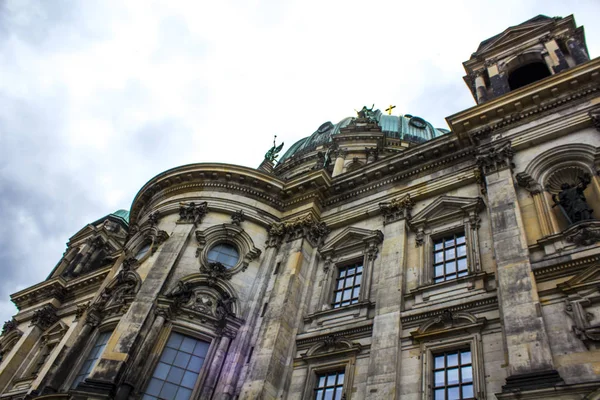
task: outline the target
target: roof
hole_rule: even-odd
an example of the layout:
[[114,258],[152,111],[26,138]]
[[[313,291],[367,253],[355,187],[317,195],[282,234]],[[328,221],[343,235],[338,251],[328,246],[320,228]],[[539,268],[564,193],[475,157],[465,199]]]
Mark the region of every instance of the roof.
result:
[[526,21],[514,26],[508,28],[502,32],[487,39],[481,42],[478,47],[476,52],[478,52],[488,44],[497,39],[501,36],[506,32],[513,28],[522,26],[534,23],[543,22],[548,22],[554,19],[541,14]]
[[[428,122],[419,117],[408,114],[396,116],[384,114],[380,110],[376,110],[374,114],[386,137],[394,138],[415,143],[422,143],[449,132],[448,130],[435,128]],[[311,135],[302,139],[293,144],[279,160],[280,164],[294,155],[311,151],[323,145],[332,141],[332,136],[340,133],[340,129],[345,127],[352,121],[353,117],[346,117],[336,124],[334,124],[329,121],[324,123]]]

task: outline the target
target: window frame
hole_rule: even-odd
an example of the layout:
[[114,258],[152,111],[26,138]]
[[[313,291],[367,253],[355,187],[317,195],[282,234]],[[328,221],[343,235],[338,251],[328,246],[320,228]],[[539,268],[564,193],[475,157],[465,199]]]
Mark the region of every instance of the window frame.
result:
[[[429,259],[424,268],[428,268],[430,269],[428,278],[426,277],[428,283],[433,284],[440,284],[455,281],[458,279],[471,275],[473,272],[471,266],[471,251],[472,244],[470,244],[467,235],[466,229],[461,229],[464,225],[451,228],[429,235],[428,241]],[[435,246],[436,242],[441,240],[444,241],[451,236],[453,236],[455,241],[458,235],[465,237],[464,245],[466,246],[466,252],[465,256],[467,265],[466,275],[459,276],[458,265],[456,267],[455,277],[436,282],[437,277],[435,273],[435,267],[440,264],[435,262],[435,253],[437,253]],[[444,279],[447,275],[451,275],[445,273],[445,268],[446,260],[444,256]],[[454,249],[457,249],[458,246],[455,242]],[[446,251],[445,244],[442,251]],[[457,255],[454,260],[458,261]]]
[[200,332],[196,329],[194,329],[176,321],[166,323],[157,339],[142,375],[144,377],[136,388],[136,394],[142,397],[148,385],[154,371],[161,357],[170,336],[173,332],[199,340],[208,342],[209,346],[200,372],[191,394],[190,399],[194,399],[198,397],[201,391],[211,366],[218,343],[217,338],[204,332]]
[[[349,261],[337,264],[333,270],[333,274],[331,286],[329,292],[329,305],[332,310],[340,309],[359,304],[365,300],[364,295],[364,289],[366,273],[366,269],[364,265],[364,257],[361,261],[355,257],[354,261],[350,260]],[[346,305],[341,305],[345,301],[340,300],[340,305],[336,307],[335,304],[337,304],[335,300],[336,294],[338,291],[338,281],[342,280],[340,276],[342,268],[343,269],[347,270],[353,267],[357,268],[359,266],[362,268],[361,273],[361,281],[359,285],[359,293],[356,302],[352,303],[353,298],[349,299],[351,303]],[[343,286],[342,293],[350,287],[353,291],[356,286],[354,283],[352,286],[348,287]],[[353,281],[355,283],[357,274],[355,272]],[[346,276],[342,279],[347,280]]]
[[355,364],[356,364],[356,355],[354,354],[349,358],[332,360],[330,359],[322,359],[320,358],[312,360],[309,362],[305,384],[305,388],[302,398],[304,400],[314,400],[318,377],[320,375],[335,372],[339,372],[344,371],[344,378],[342,394],[346,396],[345,399],[350,400],[351,396],[351,390],[349,390],[353,384]]
[[94,365],[85,379],[80,384],[92,374],[98,362],[102,357],[102,355],[106,349],[111,337],[115,330],[117,324],[114,322],[103,326],[99,326],[93,333],[88,340],[80,356],[77,360],[73,369],[69,374],[63,386],[64,390],[77,390],[77,386],[73,387],[73,385],[82,367],[90,353],[95,346],[97,341],[101,334],[108,332],[112,333],[108,338],[107,345],[104,346],[104,350],[100,354]]
[[468,336],[465,336],[448,339],[425,342],[421,342],[422,366],[422,374],[423,400],[429,400],[434,399],[434,385],[435,355],[437,354],[455,351],[460,351],[468,348],[471,352],[471,361],[473,377],[473,387],[474,399],[485,399],[485,373],[484,368],[482,342],[480,333],[474,333]]
[[[432,353],[433,363],[432,367],[433,369],[433,376],[432,390],[434,399],[438,390],[443,389],[446,395],[451,388],[458,388],[460,394],[462,397],[462,390],[463,386],[472,386],[473,396],[469,397],[468,400],[475,399],[475,392],[473,378],[473,361],[472,352],[470,348],[461,348],[453,350],[448,350],[441,352]],[[456,369],[459,378],[457,383],[452,384],[448,382],[448,370]],[[462,374],[463,374],[462,369],[470,366],[471,370],[471,381],[463,381]],[[447,366],[449,354],[457,354],[457,362],[456,366]],[[440,386],[436,386],[436,375],[440,372],[444,372],[444,384]],[[462,363],[462,354],[467,352],[469,353],[470,363]],[[443,357],[444,363],[443,367],[437,368],[435,360],[439,357]]]

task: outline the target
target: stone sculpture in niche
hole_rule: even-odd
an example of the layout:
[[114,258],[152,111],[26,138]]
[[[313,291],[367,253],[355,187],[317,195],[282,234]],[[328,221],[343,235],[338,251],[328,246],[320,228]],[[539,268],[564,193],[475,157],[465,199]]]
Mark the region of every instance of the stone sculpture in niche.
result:
[[558,205],[566,216],[570,224],[593,219],[592,213],[593,211],[587,203],[584,192],[591,180],[590,174],[584,174],[583,177],[579,177],[580,182],[577,184],[562,183],[561,188],[561,192],[552,196],[555,206]]

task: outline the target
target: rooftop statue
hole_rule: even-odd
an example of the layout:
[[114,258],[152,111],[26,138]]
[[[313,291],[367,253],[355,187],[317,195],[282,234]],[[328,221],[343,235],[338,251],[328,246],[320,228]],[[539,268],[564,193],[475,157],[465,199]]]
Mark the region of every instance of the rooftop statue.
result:
[[576,184],[563,183],[561,186],[561,191],[557,194],[552,195],[552,198],[555,203],[554,206],[559,205],[571,225],[581,221],[593,219],[592,213],[593,211],[588,205],[584,195],[584,191],[589,183],[591,182],[591,178],[589,174],[584,174],[583,177],[579,176],[580,183]]
[[360,111],[356,111],[359,119],[364,119],[375,120],[375,118],[374,103],[370,109],[365,106],[364,105]]
[[276,146],[275,141],[277,136],[275,135],[274,137],[273,146],[265,155],[265,159],[270,160],[268,161],[274,162],[278,156],[278,154],[281,150],[284,145],[283,141],[279,146]]

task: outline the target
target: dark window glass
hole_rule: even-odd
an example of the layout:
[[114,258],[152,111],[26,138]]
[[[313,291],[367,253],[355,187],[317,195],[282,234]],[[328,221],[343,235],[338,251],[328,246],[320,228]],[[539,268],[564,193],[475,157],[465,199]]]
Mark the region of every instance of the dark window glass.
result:
[[239,253],[235,247],[227,243],[220,243],[211,248],[207,254],[207,258],[209,262],[218,262],[228,268],[232,268],[236,266],[238,262],[239,258]]
[[143,399],[180,400],[188,400],[198,379],[199,373],[205,359],[210,344],[175,332],[171,333],[160,359],[144,392]]
[[337,308],[358,303],[362,279],[363,269],[362,262],[348,266],[338,268],[338,275],[335,286],[334,293],[333,308]]
[[99,335],[94,346],[90,351],[78,373],[72,385],[72,388],[75,388],[78,384],[82,382],[88,377],[96,363],[103,351],[113,331],[104,332]]
[[433,257],[434,283],[441,282],[468,275],[467,258],[467,252],[464,232],[439,239],[434,241],[433,252]]
[[48,357],[54,348],[56,344],[49,344],[45,346],[44,346],[39,356],[36,361],[35,365],[31,371],[31,376],[36,376],[39,372],[43,366],[45,364]]
[[317,375],[317,382],[314,399],[317,400],[341,400],[343,395],[344,371],[336,371]]
[[433,387],[434,394],[433,398],[437,400],[451,400],[474,399],[473,380],[473,367],[471,361],[471,350],[461,350],[457,351],[434,354]]

